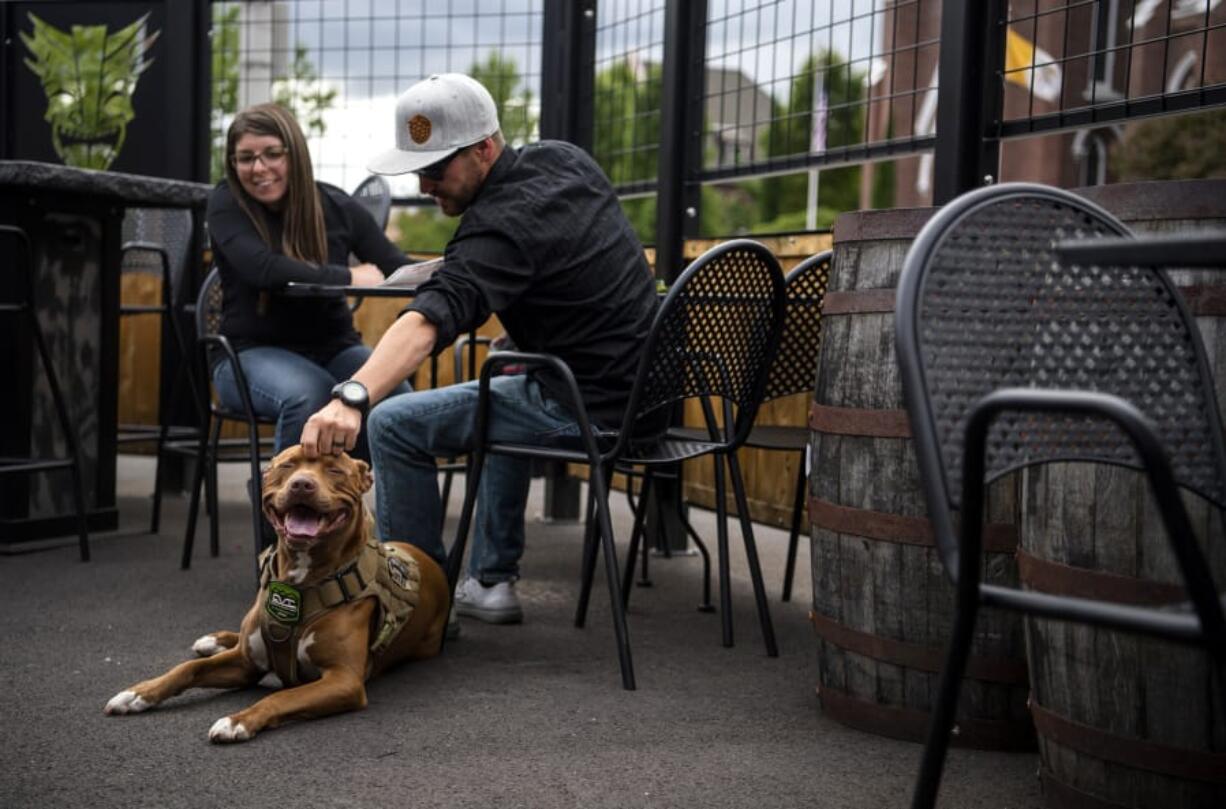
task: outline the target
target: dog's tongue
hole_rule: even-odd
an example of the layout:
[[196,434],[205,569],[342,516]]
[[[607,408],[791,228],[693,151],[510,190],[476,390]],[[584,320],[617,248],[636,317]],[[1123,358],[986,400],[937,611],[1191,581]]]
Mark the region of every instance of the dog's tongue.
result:
[[297,536],[316,536],[323,517],[317,512],[307,507],[294,507],[286,514],[285,525],[288,533]]

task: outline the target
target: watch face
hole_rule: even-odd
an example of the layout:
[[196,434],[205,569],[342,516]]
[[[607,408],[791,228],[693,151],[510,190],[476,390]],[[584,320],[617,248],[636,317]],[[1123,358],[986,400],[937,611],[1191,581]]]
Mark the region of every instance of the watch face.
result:
[[365,399],[365,391],[362,385],[358,383],[350,381],[346,382],[342,390],[342,395],[346,400],[355,401],[359,401]]

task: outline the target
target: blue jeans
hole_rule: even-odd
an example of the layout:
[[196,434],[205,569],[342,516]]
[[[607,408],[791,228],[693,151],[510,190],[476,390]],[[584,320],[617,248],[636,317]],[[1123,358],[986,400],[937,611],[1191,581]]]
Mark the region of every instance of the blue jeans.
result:
[[[462,456],[474,450],[478,381],[387,398],[371,411],[367,424],[375,472],[377,525],[381,539],[411,542],[443,564],[447,556],[442,539],[442,508],[437,479],[436,458]],[[517,580],[524,543],[524,513],[530,481],[529,460],[489,454],[481,477],[468,568],[470,575],[487,584]],[[543,396],[540,386],[526,374],[492,377],[489,438],[498,442],[544,443],[553,438],[579,435],[578,423],[566,407]]]
[[[239,351],[238,358],[247,379],[254,410],[258,416],[276,419],[274,446],[276,452],[299,443],[306,420],[330,401],[332,388],[336,383],[350,378],[363,364],[370,355],[371,349],[364,345],[355,345],[342,350],[330,359],[326,365],[321,365],[295,352],[273,346],[256,346]],[[213,383],[222,406],[241,411],[242,403],[232,368],[228,362],[223,362],[213,371]],[[352,456],[370,460],[366,431],[360,433]],[[412,388],[406,383],[402,383],[393,390],[393,394],[408,393]]]

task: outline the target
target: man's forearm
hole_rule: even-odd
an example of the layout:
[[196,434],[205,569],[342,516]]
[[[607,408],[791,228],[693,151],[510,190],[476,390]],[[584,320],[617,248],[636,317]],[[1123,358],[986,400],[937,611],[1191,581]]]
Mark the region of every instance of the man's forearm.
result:
[[411,311],[398,318],[388,329],[375,347],[371,356],[352,378],[366,385],[372,405],[386,396],[391,389],[415,372],[433,350],[437,334],[437,328],[419,313]]

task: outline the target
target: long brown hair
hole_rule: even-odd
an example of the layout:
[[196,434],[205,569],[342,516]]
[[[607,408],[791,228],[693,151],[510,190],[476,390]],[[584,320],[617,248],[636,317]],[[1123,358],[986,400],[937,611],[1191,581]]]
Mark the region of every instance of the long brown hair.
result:
[[236,143],[245,134],[278,137],[288,152],[286,192],[282,209],[283,219],[281,252],[288,257],[318,265],[327,263],[326,231],[323,211],[315,184],[306,140],[295,118],[285,108],[273,103],[263,103],[246,108],[238,113],[230,125],[227,133],[225,159],[225,173],[232,194],[253,223],[262,239],[273,247],[263,215],[256,210],[256,202],[246,193],[238,177],[234,161]]

